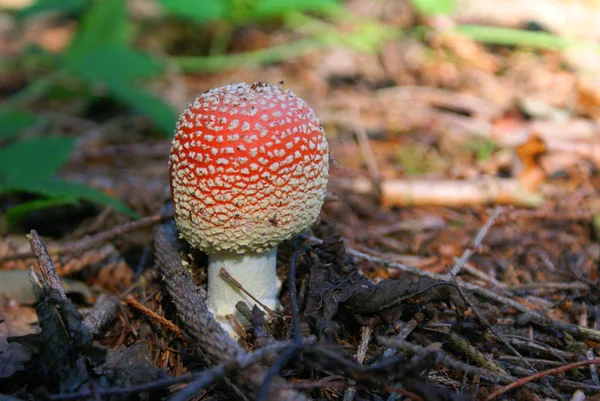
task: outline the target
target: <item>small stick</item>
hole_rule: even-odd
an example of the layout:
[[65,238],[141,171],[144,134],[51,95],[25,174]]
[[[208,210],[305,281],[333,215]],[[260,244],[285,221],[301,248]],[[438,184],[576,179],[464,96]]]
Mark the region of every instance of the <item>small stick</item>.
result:
[[473,276],[490,284],[496,287],[501,290],[505,291],[508,287],[505,283],[501,282],[490,276],[484,272],[479,270],[468,262],[467,261],[462,269],[467,272]]
[[[361,341],[358,348],[356,355],[356,359],[358,363],[362,365],[365,359],[372,333],[372,330],[370,326],[363,326],[361,329]],[[349,401],[353,400],[356,390],[356,382],[353,380],[350,381],[350,386],[346,389],[343,400],[345,401]]]
[[575,362],[570,364],[564,365],[560,367],[547,370],[539,372],[535,374],[518,380],[497,390],[491,394],[486,398],[486,401],[490,401],[513,389],[520,387],[534,380],[550,375],[554,375],[560,373],[562,373],[575,368],[594,364],[595,365],[600,364],[600,359],[593,359],[591,360],[587,360]]
[[26,237],[28,238],[33,255],[37,258],[39,268],[45,280],[52,289],[56,290],[62,299],[66,300],[67,298],[60,282],[60,279],[44,242],[37,232],[36,230],[31,230],[29,235]]
[[[599,379],[597,366],[595,364],[591,364],[590,367],[590,375],[595,386],[600,386],[600,381]],[[588,350],[586,354],[586,358],[589,360],[593,360],[595,355],[594,356],[594,351],[590,349],[591,350]]]
[[119,300],[114,296],[110,296],[105,294],[101,294],[98,299],[91,313],[85,317],[83,324],[94,336],[99,334],[102,330],[106,326],[118,317]]
[[[537,371],[534,366],[527,361],[516,348],[514,348],[510,342],[503,337],[487,320],[483,315],[479,309],[470,299],[466,294],[462,288],[458,285],[458,281],[455,276],[450,275],[453,281],[456,286],[457,290],[463,299],[471,308],[478,321],[483,325],[511,351],[514,355],[518,357],[521,362],[529,369],[534,372],[538,372]],[[551,393],[555,393],[555,391],[545,379],[544,383],[548,389]]]
[[386,387],[385,390],[392,393],[396,393],[408,397],[414,401],[425,401],[422,397],[405,389],[397,387]]
[[[517,378],[497,372],[493,372],[467,364],[454,358],[441,349],[437,351],[439,364],[459,371],[468,374],[481,377],[492,382],[509,383],[514,382]],[[415,354],[421,353],[426,348],[420,345],[411,343],[405,340],[394,338],[390,338],[382,336],[377,336],[378,343],[384,346],[397,348],[406,349]]]
[[[381,176],[378,168],[377,163],[370,144],[369,139],[364,126],[360,122],[356,121],[352,121],[352,126],[354,129],[359,148],[363,159],[367,167],[370,176],[372,180],[379,180]],[[356,106],[354,111],[358,117],[360,112]]]
[[264,309],[269,315],[273,315],[274,311],[269,308],[243,287],[241,283],[240,283],[232,276],[228,272],[225,268],[220,268],[220,272],[230,283],[243,292]]
[[539,290],[573,290],[590,291],[590,285],[579,281],[573,282],[551,282],[529,283],[518,285],[508,287],[507,289],[512,292],[516,291]]
[[425,205],[456,206],[491,204],[508,204],[532,207],[540,205],[543,201],[542,195],[525,189],[517,179],[507,178],[489,178],[474,180],[430,180],[420,179],[408,180],[392,179],[381,181],[378,188],[374,186],[372,180],[364,177],[357,177],[350,179],[340,179],[336,182],[340,187],[354,192],[361,195],[370,195],[381,191],[381,202],[384,207]]
[[136,309],[165,327],[176,334],[178,338],[182,339],[183,337],[179,328],[179,327],[169,320],[160,315],[138,302],[132,295],[128,295],[125,299],[125,302],[132,307]]
[[499,206],[493,210],[492,214],[474,238],[471,244],[465,250],[460,258],[456,262],[449,273],[453,276],[456,276],[474,253],[476,252],[489,230],[503,211],[505,209]]
[[[414,316],[410,321],[406,322],[400,322],[400,329],[398,330],[398,334],[393,337],[394,338],[402,340],[406,340],[406,339],[414,329],[418,326],[419,322]],[[389,357],[393,356],[396,352],[395,348],[389,347],[385,349],[384,348],[383,357]]]

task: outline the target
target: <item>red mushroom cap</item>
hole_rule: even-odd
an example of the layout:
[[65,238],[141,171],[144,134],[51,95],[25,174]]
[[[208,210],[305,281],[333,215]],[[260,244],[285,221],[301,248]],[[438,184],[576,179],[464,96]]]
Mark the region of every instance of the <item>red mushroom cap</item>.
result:
[[213,89],[199,96],[181,115],[177,123],[170,156],[170,183],[176,222],[182,236],[192,245],[208,253],[227,251],[239,253],[267,251],[281,242],[307,229],[318,217],[325,196],[328,174],[328,147],[324,132],[314,112],[302,99],[278,86],[260,83],[239,83]]

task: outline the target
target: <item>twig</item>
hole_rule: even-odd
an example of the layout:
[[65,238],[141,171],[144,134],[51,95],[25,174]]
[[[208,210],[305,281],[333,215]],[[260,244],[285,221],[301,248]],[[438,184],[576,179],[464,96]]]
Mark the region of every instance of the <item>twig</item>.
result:
[[[48,253],[52,255],[77,254],[94,246],[108,241],[129,232],[144,228],[149,227],[165,219],[171,218],[173,215],[160,215],[156,215],[148,216],[135,221],[128,222],[90,236],[81,239],[75,242],[65,244],[61,246],[51,248]],[[16,260],[32,258],[37,255],[33,252],[24,252],[0,257],[0,265],[6,262]]]
[[[458,285],[458,281],[454,275],[450,274],[450,276],[456,286],[457,290],[463,299],[470,307],[479,322],[483,325],[511,351],[530,371],[535,372],[537,371],[521,354],[517,349],[512,346],[509,341],[504,338],[487,320],[483,315],[479,309],[470,299],[460,286]],[[555,393],[555,391],[547,381],[543,382],[551,393]]]
[[[600,381],[598,375],[598,370],[596,365],[591,363],[590,368],[590,375],[592,379],[593,384],[597,386],[600,386]],[[589,349],[586,354],[586,358],[589,360],[593,360],[595,355],[593,350]]]
[[340,187],[362,195],[369,195],[375,193],[380,189],[382,205],[386,207],[414,205],[428,205],[457,206],[491,204],[512,204],[530,207],[536,206],[543,202],[543,198],[540,194],[526,190],[517,179],[507,178],[489,178],[474,180],[427,180],[423,179],[417,180],[384,180],[378,183],[376,189],[371,179],[363,177],[355,177],[351,179],[340,179],[336,182]]
[[95,395],[124,395],[166,388],[175,384],[188,382],[201,383],[205,386],[218,379],[223,376],[226,370],[237,369],[242,369],[252,364],[262,360],[272,352],[276,352],[289,346],[290,341],[282,341],[273,343],[251,353],[240,355],[236,358],[229,359],[213,367],[201,372],[187,374],[177,377],[167,377],[151,382],[128,387],[116,388],[97,388],[93,390],[87,390],[76,393],[58,394],[49,395],[49,400],[70,400],[82,398],[89,398]]
[[[446,335],[449,343],[467,357],[469,361],[476,365],[489,371],[504,374],[508,374],[508,372],[495,362],[487,357],[464,338],[455,332],[449,331]],[[518,355],[521,362],[523,358],[522,356]]]
[[62,299],[66,300],[67,298],[60,282],[60,279],[53,263],[46,246],[36,230],[31,230],[29,235],[27,236],[29,241],[32,252],[37,259],[39,268],[44,278],[52,289],[58,292],[58,293]]
[[299,380],[289,385],[293,388],[298,389],[311,389],[325,387],[328,383],[330,387],[345,386],[344,382],[329,384],[335,380],[344,380],[344,377],[340,375],[331,375],[333,376],[328,376],[316,381],[308,380]]
[[[558,330],[565,331],[572,335],[581,337],[595,341],[600,341],[600,331],[577,325],[552,320],[544,316],[538,312],[510,298],[496,294],[489,290],[474,284],[462,281],[458,281],[458,286],[490,300],[513,308],[529,316],[532,322],[542,325],[548,325]],[[450,277],[421,270],[421,269],[392,261],[376,256],[362,252],[352,248],[348,247],[347,250],[350,255],[370,262],[393,268],[422,277],[426,277],[447,282],[451,281]],[[318,239],[313,237],[311,241],[316,243]],[[376,251],[371,250],[371,253],[376,254]]]
[[385,390],[392,393],[396,393],[408,397],[414,401],[425,401],[422,397],[414,393],[402,388],[394,387],[386,387]]
[[83,325],[96,337],[102,330],[105,327],[118,317],[118,312],[119,300],[114,296],[110,296],[105,294],[101,294],[98,299],[91,313],[84,318]]
[[[368,326],[363,326],[361,329],[361,341],[358,348],[356,355],[356,359],[358,363],[362,365],[364,361],[368,348],[372,333],[372,329]],[[346,389],[343,400],[345,401],[349,401],[353,400],[356,390],[356,381],[352,380],[349,387]]]
[[[366,165],[371,179],[375,181],[380,180],[381,176],[375,157],[373,153],[365,127],[358,121],[354,119],[350,119],[349,123],[354,130],[362,158]],[[360,115],[359,107],[355,105],[353,110],[356,116]]]
[[[410,321],[406,322],[400,322],[400,327],[399,329],[395,327],[398,332],[393,338],[404,340],[408,337],[413,330],[418,326],[419,322],[414,316]],[[390,357],[396,353],[396,348],[389,348],[384,349],[383,353],[383,357]]]
[[456,276],[474,253],[476,252],[489,230],[503,211],[505,208],[498,206],[493,211],[491,215],[486,222],[479,231],[475,237],[472,242],[464,251],[460,258],[456,262],[449,273],[453,276]]
[[542,290],[573,290],[590,291],[590,285],[586,283],[580,282],[539,282],[537,283],[529,283],[507,287],[507,290],[514,292],[515,291]]
[[280,45],[273,46],[263,49],[236,54],[232,54],[204,57],[177,57],[172,59],[182,72],[211,72],[235,69],[245,65],[262,65],[292,58],[311,50],[315,50],[326,45],[316,39],[300,39],[293,42]]
[[307,250],[303,247],[294,252],[291,259],[288,276],[290,296],[290,302],[292,317],[293,343],[286,351],[282,352],[272,365],[264,379],[259,391],[256,401],[265,401],[269,398],[270,387],[273,380],[279,373],[287,361],[295,357],[303,349],[302,335],[299,318],[299,309],[297,299],[297,293],[295,277],[298,258]]
[[125,302],[132,307],[136,309],[168,329],[174,333],[178,338],[183,338],[182,334],[178,326],[169,320],[160,315],[138,302],[132,295],[128,295],[125,299]]
[[270,308],[263,303],[251,293],[243,287],[241,283],[240,283],[224,268],[220,268],[219,272],[224,278],[237,288],[248,296],[266,311],[269,315],[273,315],[275,313]]
[[468,262],[464,264],[462,270],[463,270],[471,275],[492,285],[498,289],[506,292],[508,286],[504,283],[497,280],[484,272],[479,270]]
[[480,324],[484,326],[500,340],[505,346],[511,350],[515,356],[519,357],[520,361],[526,366],[530,369],[535,372],[535,368],[523,358],[523,357],[503,336],[499,334],[483,315],[477,306],[476,306],[459,285],[457,280],[455,276],[451,274],[451,278],[456,286],[457,290],[466,304],[470,307]]
[[511,390],[522,386],[532,381],[549,375],[553,375],[567,371],[578,367],[585,366],[593,364],[595,365],[600,364],[600,359],[594,359],[581,361],[576,362],[556,368],[551,369],[539,372],[535,374],[518,380],[497,390],[491,394],[486,398],[486,401],[490,401]]
[[[481,368],[475,367],[455,359],[442,350],[438,350],[438,360],[440,364],[457,370],[467,374],[470,374],[484,378],[490,382],[511,383],[513,382],[518,379],[510,375],[504,374],[497,372],[492,372]],[[426,348],[419,345],[411,343],[407,341],[395,338],[390,338],[382,336],[377,336],[378,343],[384,346],[405,349],[417,354],[421,352]]]

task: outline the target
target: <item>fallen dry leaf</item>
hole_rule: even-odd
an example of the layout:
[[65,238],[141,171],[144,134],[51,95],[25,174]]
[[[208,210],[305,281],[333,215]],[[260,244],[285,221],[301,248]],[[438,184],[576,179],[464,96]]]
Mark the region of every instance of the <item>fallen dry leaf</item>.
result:
[[524,188],[532,191],[536,190],[546,177],[546,172],[540,167],[540,157],[547,152],[546,146],[543,140],[536,135],[532,135],[525,143],[516,148],[516,152],[523,166],[523,168],[519,175],[519,181]]
[[7,338],[11,336],[20,336],[30,334],[37,330],[34,324],[38,319],[34,308],[19,305],[16,301],[11,300],[0,294],[0,379],[8,378],[17,371],[22,370],[31,357],[30,351],[21,344],[13,343],[8,343]]

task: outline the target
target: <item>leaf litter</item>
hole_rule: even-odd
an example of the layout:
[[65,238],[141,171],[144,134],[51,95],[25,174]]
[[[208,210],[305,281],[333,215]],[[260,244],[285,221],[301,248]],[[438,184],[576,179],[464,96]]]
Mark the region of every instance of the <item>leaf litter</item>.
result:
[[[165,201],[167,141],[141,141],[125,133],[145,131],[148,122],[113,114],[107,123],[68,120],[56,126],[59,132],[81,131],[81,143],[61,176],[115,193],[141,215],[155,216],[151,223],[128,230],[131,222],[107,208],[100,210],[79,205],[28,216],[19,234],[36,227],[62,239],[45,238],[57,272],[71,280],[88,283],[95,295],[113,293],[120,302],[91,304],[101,296],[63,296],[45,278],[28,274],[35,259],[29,249],[7,249],[4,237],[0,246],[1,273],[20,268],[37,290],[37,317],[32,308],[5,298],[0,305],[0,392],[23,398],[147,397],[255,399],[278,358],[291,348],[296,355],[285,360],[269,383],[271,399],[338,399],[350,394],[356,399],[418,399],[435,400],[488,399],[512,383],[520,384],[504,396],[519,399],[567,399],[580,390],[592,396],[600,391],[599,375],[593,368],[599,341],[597,282],[600,257],[598,213],[598,95],[592,79],[560,67],[565,61],[560,52],[532,52],[511,48],[493,48],[434,29],[424,40],[406,39],[389,41],[376,56],[337,49],[321,51],[263,69],[246,68],[230,73],[178,76],[189,96],[228,80],[285,81],[285,86],[296,89],[322,115],[336,163],[332,168],[331,193],[311,237],[287,242],[279,252],[284,314],[268,321],[248,304],[253,327],[234,345],[211,332],[202,306],[204,277],[202,269],[187,269],[180,261],[202,268],[207,260],[168,235],[169,213],[157,215]],[[491,215],[488,179],[536,194],[536,207],[525,207],[517,191],[506,201],[509,205],[473,248],[474,239]],[[377,15],[379,4],[348,3],[397,26],[412,27],[415,19],[398,4]],[[423,180],[425,191],[400,198],[390,184],[405,184],[413,171]],[[299,248],[296,270],[298,321],[294,322],[287,272]],[[472,253],[451,278],[447,273],[468,249]],[[529,382],[525,379],[558,367],[568,367],[558,376],[549,373]],[[460,202],[452,203],[467,182],[476,184]],[[302,334],[302,344],[294,342],[295,322]],[[360,135],[368,137],[370,147],[360,146]],[[30,299],[19,289],[11,298]],[[425,22],[434,27],[444,21],[432,19]],[[97,235],[98,240],[85,242],[86,235]]]

